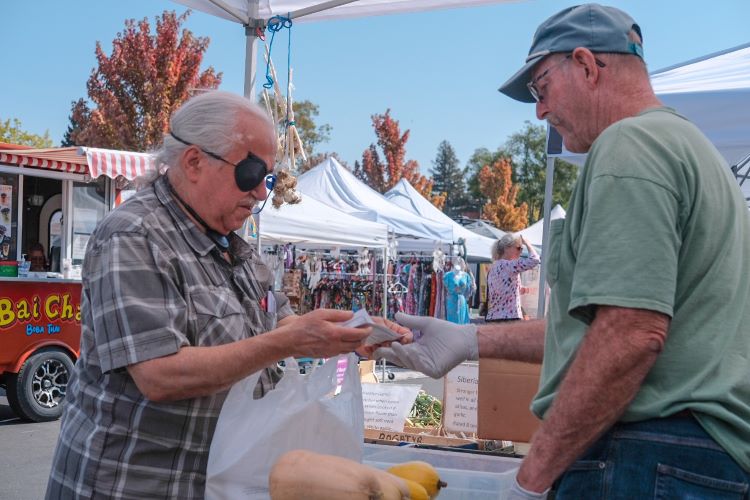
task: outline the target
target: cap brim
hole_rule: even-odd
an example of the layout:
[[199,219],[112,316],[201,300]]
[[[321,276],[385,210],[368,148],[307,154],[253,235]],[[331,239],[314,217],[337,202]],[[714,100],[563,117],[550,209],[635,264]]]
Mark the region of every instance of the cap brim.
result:
[[498,90],[502,93],[517,101],[528,103],[532,103],[536,102],[528,89],[527,84],[531,79],[532,71],[534,67],[546,54],[537,57],[529,61],[518,71],[501,86]]

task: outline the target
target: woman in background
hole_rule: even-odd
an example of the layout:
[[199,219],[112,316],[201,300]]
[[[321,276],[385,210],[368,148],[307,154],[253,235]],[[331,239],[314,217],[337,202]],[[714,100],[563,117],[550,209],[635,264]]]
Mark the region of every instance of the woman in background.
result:
[[30,262],[30,272],[43,272],[47,270],[47,263],[45,251],[43,246],[39,243],[33,243],[29,248],[28,258]]
[[[488,289],[488,310],[485,321],[510,321],[523,319],[520,297],[521,293],[520,278],[520,273],[532,269],[540,264],[540,259],[533,246],[522,237],[507,233],[493,245],[492,254],[494,262],[488,273],[487,279]],[[522,258],[523,245],[528,249],[528,256]]]

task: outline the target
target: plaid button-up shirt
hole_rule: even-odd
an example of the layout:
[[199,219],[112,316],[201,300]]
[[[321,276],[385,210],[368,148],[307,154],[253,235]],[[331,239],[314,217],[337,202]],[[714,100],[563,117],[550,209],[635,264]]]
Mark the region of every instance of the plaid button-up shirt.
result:
[[[227,392],[173,402],[152,402],[143,396],[126,370],[128,365],[176,353],[184,346],[213,346],[237,341],[275,328],[276,321],[292,314],[286,297],[277,293],[277,314],[264,311],[259,304],[273,282],[270,270],[262,263],[256,250],[235,235],[230,236],[230,251],[234,264],[230,265],[207,236],[197,228],[176,203],[163,176],[110,214],[96,229],[88,244],[83,269],[81,356],[69,384],[59,438],[48,485],[47,498],[203,498],[208,454],[217,419]],[[265,369],[255,391],[259,398],[280,379],[280,372],[274,367]]]

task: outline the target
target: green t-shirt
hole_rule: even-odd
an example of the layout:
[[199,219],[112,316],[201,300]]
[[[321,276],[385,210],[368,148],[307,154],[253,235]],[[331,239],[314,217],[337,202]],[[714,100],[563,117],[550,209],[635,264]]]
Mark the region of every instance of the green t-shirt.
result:
[[531,408],[540,417],[548,410],[599,304],[658,311],[673,318],[664,349],[622,418],[623,422],[663,417],[688,408],[694,411],[703,428],[746,469],[750,471],[750,230],[750,216],[736,181],[718,151],[693,124],[668,108],[655,108],[611,125],[595,140],[574,190],[565,220],[552,221],[547,271],[551,294],[540,388]]

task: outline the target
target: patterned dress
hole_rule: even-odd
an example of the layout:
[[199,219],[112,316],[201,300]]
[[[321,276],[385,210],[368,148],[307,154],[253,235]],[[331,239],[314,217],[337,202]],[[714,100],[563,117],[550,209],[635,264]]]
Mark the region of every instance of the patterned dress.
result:
[[520,295],[520,273],[534,268],[540,263],[540,259],[536,256],[523,257],[513,260],[499,259],[494,262],[488,274],[487,280],[488,284],[488,312],[485,320],[512,319],[522,319]]

